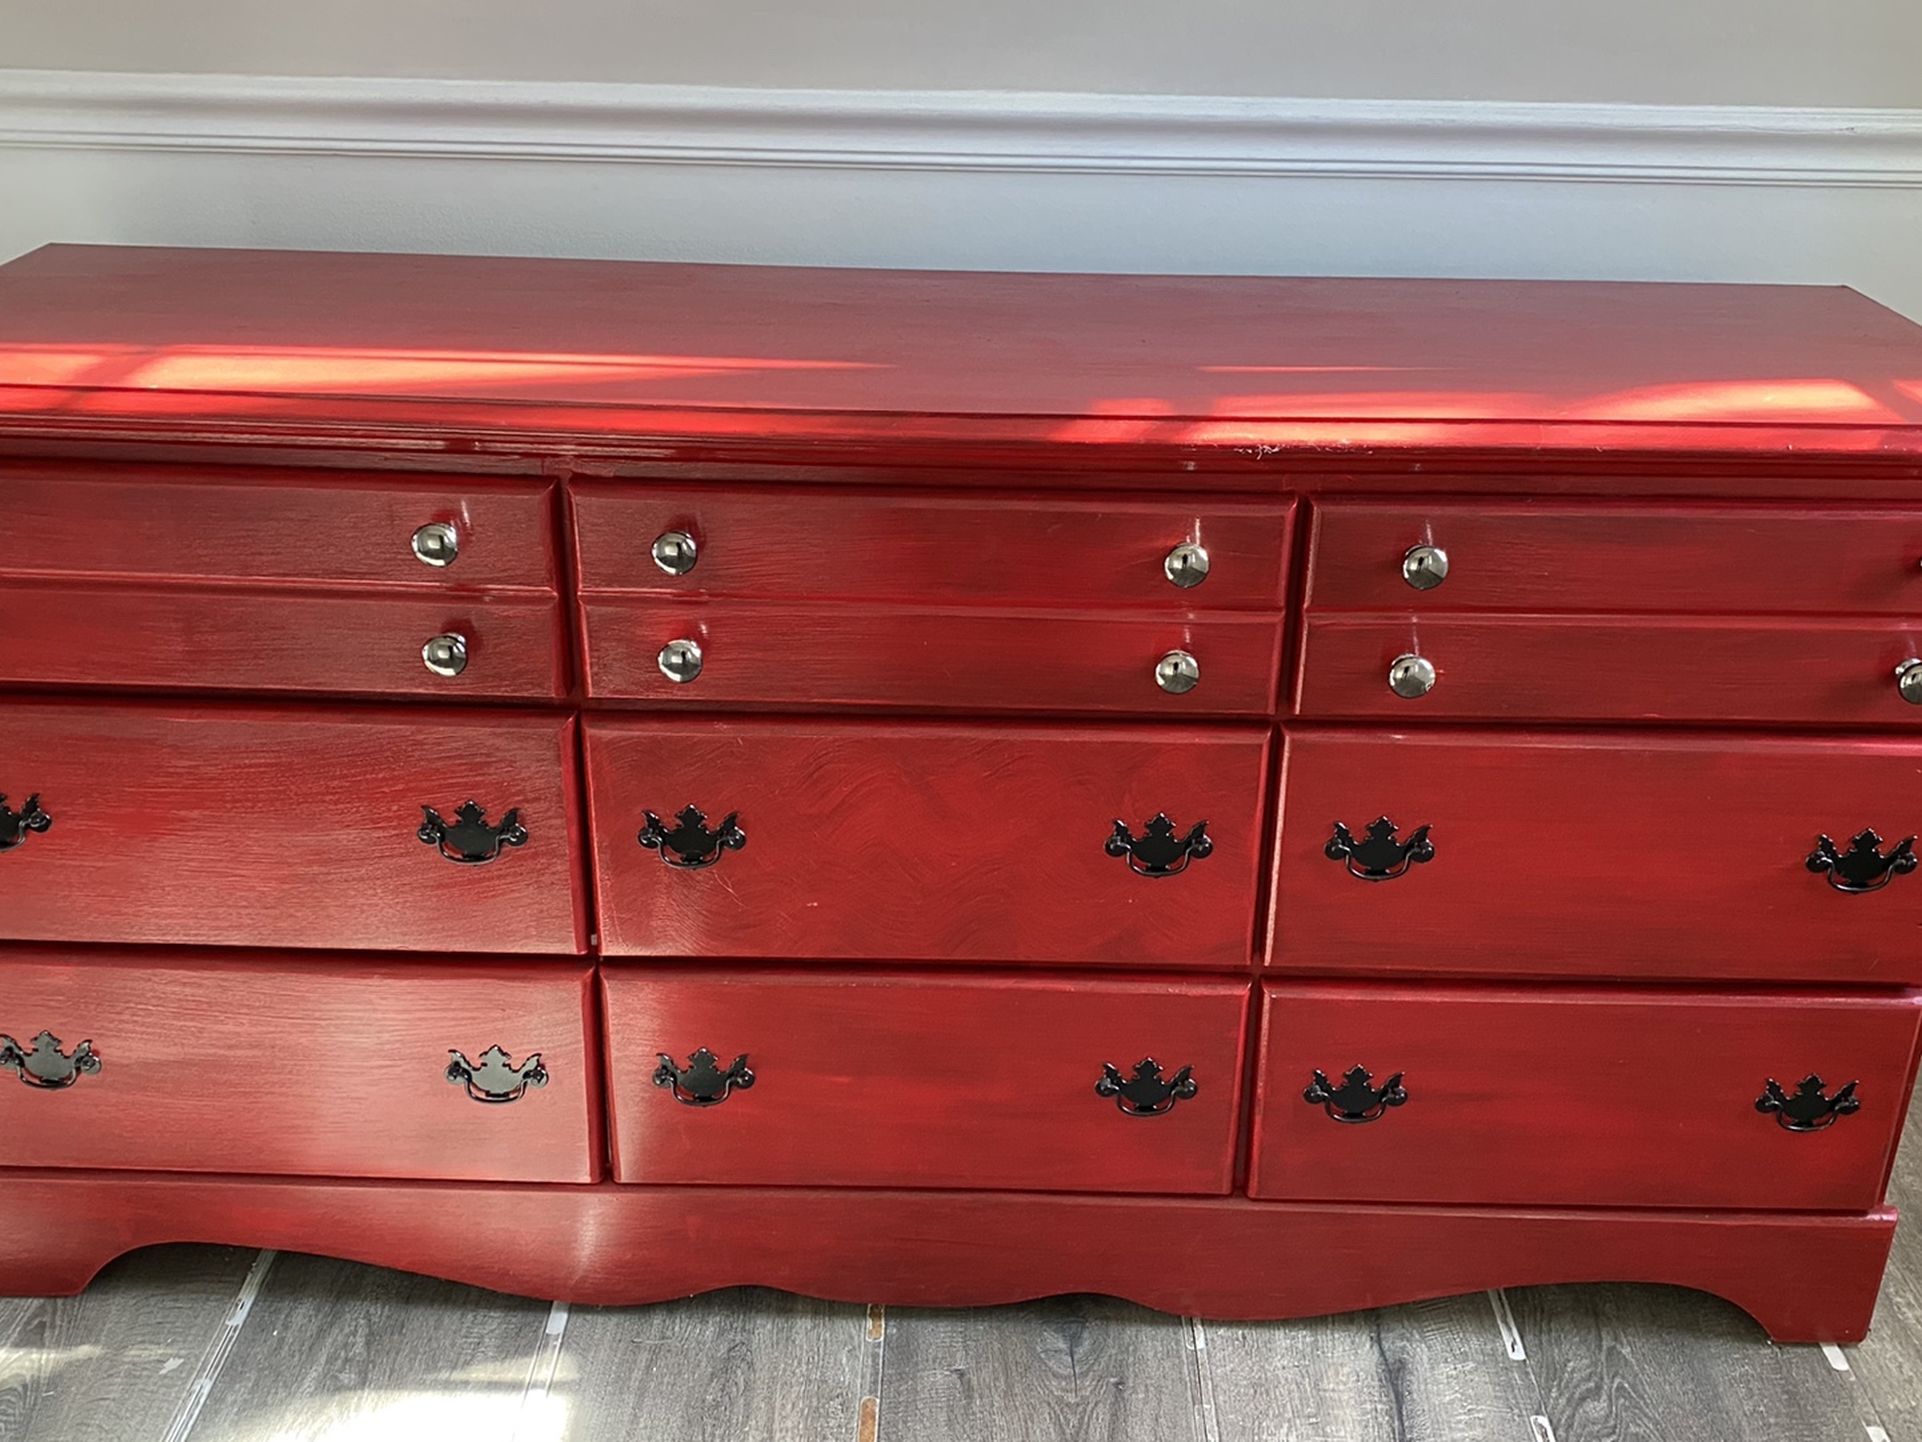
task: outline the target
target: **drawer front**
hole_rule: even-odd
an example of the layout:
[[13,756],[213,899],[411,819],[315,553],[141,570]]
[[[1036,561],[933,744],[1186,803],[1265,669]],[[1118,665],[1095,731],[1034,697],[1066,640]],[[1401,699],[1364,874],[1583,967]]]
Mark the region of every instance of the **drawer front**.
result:
[[[104,472],[96,468],[19,465],[0,468],[0,533],[8,537],[0,575],[55,574],[133,578],[414,584],[439,590],[503,586],[555,589],[557,579],[551,521],[552,487],[464,478],[328,478],[284,470],[226,474],[185,468],[133,467]],[[454,527],[454,556],[443,565],[429,565],[414,551],[415,532],[433,524]]]
[[[1764,724],[1801,723],[1895,727],[1922,726],[1922,706],[1905,701],[1897,677],[1903,663],[1922,654],[1922,620],[1837,623],[1772,619],[1386,617],[1353,618],[1310,615],[1305,621],[1296,708],[1301,716],[1393,719],[1397,724],[1428,719],[1691,721]],[[1429,660],[1436,674],[1428,694],[1406,699],[1392,690],[1387,677],[1397,657],[1412,653]]]
[[[1308,606],[1319,609],[1402,610],[1418,604],[1425,614],[1468,610],[1806,613],[1829,618],[1859,613],[1922,616],[1922,508],[1812,508],[1509,503],[1431,504],[1333,502],[1316,508],[1308,583]],[[1426,590],[1415,590],[1403,576],[1409,551],[1418,546],[1439,547],[1447,557],[1446,579]]]
[[[1278,608],[1283,604],[1291,505],[1275,502],[1044,499],[861,492],[622,486],[618,483],[576,482],[571,485],[583,588],[716,596],[1088,606]],[[677,532],[694,538],[692,567],[673,575],[653,559],[656,539]],[[1171,566],[1192,586],[1170,580],[1170,554],[1196,544],[1206,553],[1206,571],[1198,581],[1191,551]]]
[[[687,707],[740,706],[797,707],[830,706],[1107,712],[1176,717],[1270,715],[1275,705],[1282,631],[1281,619],[1212,614],[1146,619],[956,608],[942,609],[591,598],[583,602],[589,695]],[[662,671],[662,648],[678,640],[693,640],[702,653],[699,674],[691,681],[673,681]],[[1177,650],[1190,654],[1199,668],[1198,684],[1179,694],[1164,689],[1157,675],[1162,659]]]
[[[1238,967],[1247,964],[1259,882],[1261,807],[1268,741],[1265,729],[1102,728],[637,720],[591,716],[585,728],[602,945],[609,954],[1089,963]],[[1147,825],[1160,812],[1173,820],[1175,834],[1157,843]],[[1205,823],[1205,856],[1183,849],[1199,823]],[[685,833],[676,815],[686,806],[704,812]],[[719,841],[730,815],[738,850]],[[1114,836],[1118,818],[1139,853]]]
[[604,969],[616,1178],[626,1182],[1046,1189],[1079,1192],[1226,1193],[1232,1183],[1248,988],[1230,983],[1009,979],[961,981],[888,973],[731,973],[617,965]]
[[398,965],[354,961],[324,964],[258,957],[155,962],[136,952],[74,960],[15,950],[0,969],[0,1118],[11,1166],[562,1182],[592,1181],[598,1147],[590,1118],[594,1063],[586,1023],[593,974],[578,964]]
[[[1901,839],[1922,830],[1922,741],[1460,732],[1434,734],[1298,731],[1289,732],[1270,964],[1301,969],[1413,970],[1880,983],[1922,982],[1922,873],[1886,868],[1872,892],[1839,891],[1834,881],[1876,882],[1877,858],[1894,859]],[[1850,839],[1869,828],[1888,839],[1879,850],[1849,859]],[[1845,866],[1811,871],[1823,835],[1833,838]],[[1367,828],[1385,815],[1396,830],[1373,843]],[[1333,822],[1346,825],[1352,846],[1334,836]],[[1420,862],[1422,826],[1433,856]]]
[[[582,950],[585,932],[576,860],[571,719],[483,712],[320,714],[292,709],[11,704],[0,708],[7,743],[0,824],[0,938],[482,952],[572,952]],[[433,807],[443,824],[440,840],[430,839],[424,807]],[[31,796],[48,825],[37,830],[23,818]],[[459,809],[471,799],[486,812],[470,827]],[[510,807],[518,811],[518,834],[499,829]]]
[[[550,699],[564,695],[562,611],[558,599],[531,593],[495,592],[454,597],[395,594],[332,594],[233,588],[136,586],[14,580],[0,583],[0,613],[12,622],[0,629],[0,683],[494,699]],[[466,659],[456,674],[437,674],[427,666],[422,648],[435,637],[460,636]]]
[[[1270,985],[1265,991],[1251,1192],[1270,1199],[1493,1204],[1676,1206],[1865,1210],[1878,1205],[1907,1102],[1919,1016],[1917,995],[1750,994],[1471,987]],[[1798,1096],[1810,1075],[1822,1078],[1819,1089]]]

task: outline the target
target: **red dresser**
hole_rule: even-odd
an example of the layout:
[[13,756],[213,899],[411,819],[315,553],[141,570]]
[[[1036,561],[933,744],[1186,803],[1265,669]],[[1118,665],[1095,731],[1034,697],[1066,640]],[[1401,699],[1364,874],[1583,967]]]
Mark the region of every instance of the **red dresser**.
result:
[[1220,1317],[1278,1317],[1555,1280],[1676,1282],[1732,1298],[1780,1339],[1853,1340],[1866,1332],[1896,1219],[1883,1196],[1916,1069],[1922,963],[1922,331],[1845,289],[884,273],[484,259],[49,247],[0,270],[0,1122],[7,1136],[0,1292],[71,1293],[128,1248],[183,1239],[323,1252],[571,1301],[634,1302],[747,1282],[851,1300],[960,1305],[1087,1290]]

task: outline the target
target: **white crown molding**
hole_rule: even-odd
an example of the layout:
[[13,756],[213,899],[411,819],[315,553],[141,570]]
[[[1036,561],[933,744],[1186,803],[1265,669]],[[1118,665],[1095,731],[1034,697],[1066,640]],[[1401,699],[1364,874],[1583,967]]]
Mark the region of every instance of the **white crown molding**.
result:
[[1043,173],[1524,180],[1896,188],[1922,188],[1922,110],[1230,98],[993,92],[832,91],[603,84],[109,73],[0,69],[0,146],[107,150]]

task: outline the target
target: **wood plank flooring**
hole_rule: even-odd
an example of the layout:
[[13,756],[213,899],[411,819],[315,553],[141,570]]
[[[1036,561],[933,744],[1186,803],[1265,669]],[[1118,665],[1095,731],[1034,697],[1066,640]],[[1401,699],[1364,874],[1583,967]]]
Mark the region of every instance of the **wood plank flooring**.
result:
[[1893,1195],[1916,1214],[1901,1227],[1871,1339],[1855,1348],[1773,1347],[1731,1304],[1679,1289],[1633,1286],[1541,1287],[1289,1323],[1204,1324],[1090,1296],[967,1312],[861,1308],[744,1289],[648,1308],[568,1309],[332,1260],[208,1247],[162,1247],[121,1259],[77,1299],[0,1299],[0,1442],[392,1442],[483,1437],[500,1442],[1268,1442],[1922,1442],[1922,1116],[1911,1118]]

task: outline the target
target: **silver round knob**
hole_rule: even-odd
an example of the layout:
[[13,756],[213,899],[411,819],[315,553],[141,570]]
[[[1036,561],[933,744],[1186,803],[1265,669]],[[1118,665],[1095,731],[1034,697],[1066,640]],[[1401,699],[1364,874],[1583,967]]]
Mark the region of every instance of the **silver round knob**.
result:
[[1200,672],[1197,658],[1183,650],[1173,650],[1162,656],[1155,666],[1155,681],[1164,692],[1178,695],[1192,691],[1199,683]]
[[468,649],[466,637],[457,633],[445,633],[433,637],[422,646],[421,655],[427,669],[439,676],[452,677],[460,675],[468,665]]
[[651,555],[658,568],[669,575],[680,576],[689,573],[696,565],[698,558],[698,545],[694,538],[685,531],[673,530],[659,535],[652,544]]
[[1896,670],[1898,689],[1903,699],[1911,704],[1922,705],[1922,658],[1909,658],[1901,663]]
[[1388,683],[1392,691],[1400,697],[1412,699],[1424,696],[1434,687],[1438,674],[1432,662],[1414,653],[1403,653],[1391,663],[1388,673]]
[[703,663],[702,647],[695,640],[684,638],[671,641],[660,650],[657,658],[660,671],[671,681],[677,684],[685,684],[693,681],[701,674]]
[[1178,587],[1185,589],[1196,587],[1207,578],[1210,568],[1209,554],[1205,547],[1195,541],[1178,545],[1169,552],[1164,560],[1164,573],[1169,581]]
[[1446,551],[1438,546],[1423,544],[1412,547],[1405,553],[1401,569],[1404,580],[1416,590],[1428,590],[1440,586],[1448,575],[1449,563]]
[[443,521],[434,521],[421,526],[412,534],[411,545],[414,555],[424,564],[438,568],[449,566],[457,559],[459,551],[459,533],[455,523]]

